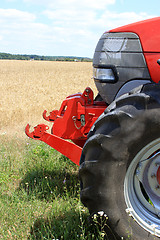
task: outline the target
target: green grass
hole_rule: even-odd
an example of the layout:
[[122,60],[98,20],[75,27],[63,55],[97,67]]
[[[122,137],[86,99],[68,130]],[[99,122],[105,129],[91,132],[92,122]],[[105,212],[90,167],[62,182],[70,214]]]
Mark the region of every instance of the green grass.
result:
[[66,239],[64,240],[71,239],[103,239],[103,228],[100,232],[95,225],[89,223],[89,214],[87,210],[80,202],[80,189],[78,177],[78,167],[69,160],[42,142],[29,139],[23,140],[15,139],[8,139],[4,136],[1,136],[0,141],[0,189],[0,239],[9,240],[15,239],[19,240],[24,239]]

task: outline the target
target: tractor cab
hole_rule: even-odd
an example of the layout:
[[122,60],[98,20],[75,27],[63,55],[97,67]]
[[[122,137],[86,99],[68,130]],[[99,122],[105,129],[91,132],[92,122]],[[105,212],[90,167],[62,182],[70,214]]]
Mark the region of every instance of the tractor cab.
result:
[[99,41],[95,50],[93,61],[93,74],[95,83],[101,97],[109,104],[116,98],[125,93],[127,93],[134,88],[148,83],[155,82],[159,82],[160,78],[160,67],[157,63],[157,60],[160,59],[160,40],[157,34],[159,30],[160,26],[160,18],[154,18],[149,20],[127,25],[123,27],[117,28],[103,34]]

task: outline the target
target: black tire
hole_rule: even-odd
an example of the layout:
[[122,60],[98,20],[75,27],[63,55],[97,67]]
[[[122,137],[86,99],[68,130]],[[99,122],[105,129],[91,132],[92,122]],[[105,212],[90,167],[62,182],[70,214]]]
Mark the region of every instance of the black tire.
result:
[[[150,201],[142,182],[137,183],[140,194],[143,201],[137,202],[143,209],[141,217],[141,212],[135,207],[137,207],[135,202],[131,211],[129,206],[127,200],[130,190],[133,187],[133,196],[135,191],[133,185],[136,177],[135,175],[139,162],[143,162],[143,155],[148,156],[146,163],[147,165],[152,155],[153,159],[150,165],[156,160],[155,153],[160,151],[160,84],[150,84],[140,87],[114,101],[99,118],[94,125],[89,133],[89,137],[83,149],[80,164],[79,172],[81,183],[81,202],[88,208],[91,215],[102,210],[108,217],[108,224],[112,230],[112,234],[107,233],[111,239],[120,239],[149,240],[158,239],[157,236],[160,236],[160,220],[156,213],[150,213],[150,209],[153,205]],[[145,218],[149,214],[154,215],[155,222],[149,222],[150,218],[146,218],[143,225],[138,219],[136,214],[140,214],[140,218]],[[146,174],[146,169],[141,173]],[[140,152],[144,153],[140,158]],[[146,207],[146,212],[144,212],[144,207]],[[148,206],[143,206],[144,203]],[[158,195],[160,200],[160,194]],[[154,226],[152,223],[156,223]]]

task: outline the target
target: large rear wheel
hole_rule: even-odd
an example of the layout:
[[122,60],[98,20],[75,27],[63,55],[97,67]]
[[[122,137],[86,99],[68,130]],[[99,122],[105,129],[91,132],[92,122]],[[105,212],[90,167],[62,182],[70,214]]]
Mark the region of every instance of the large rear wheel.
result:
[[112,234],[108,233],[111,240],[115,235],[117,239],[127,239],[142,240],[147,239],[151,240],[160,237],[160,113],[159,109],[160,105],[160,86],[154,84],[137,89],[115,101],[100,117],[91,130],[89,134],[89,138],[86,143],[83,149],[80,168],[79,172],[82,185],[81,194],[81,199],[85,206],[87,206],[91,215],[102,210],[108,217],[108,224],[112,230]]

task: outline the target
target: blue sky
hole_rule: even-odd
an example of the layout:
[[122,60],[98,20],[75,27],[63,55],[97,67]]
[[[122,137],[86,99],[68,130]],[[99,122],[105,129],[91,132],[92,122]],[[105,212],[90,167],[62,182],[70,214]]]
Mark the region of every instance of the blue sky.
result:
[[98,40],[104,31],[123,25],[137,21],[153,17],[160,16],[160,2],[157,0],[152,1],[154,2],[143,0],[64,0],[1,0],[0,5],[0,52],[3,52],[19,54],[33,54],[55,56],[68,56],[93,57],[94,51]]

